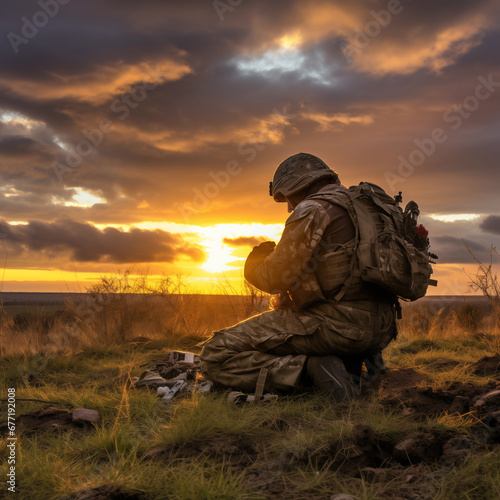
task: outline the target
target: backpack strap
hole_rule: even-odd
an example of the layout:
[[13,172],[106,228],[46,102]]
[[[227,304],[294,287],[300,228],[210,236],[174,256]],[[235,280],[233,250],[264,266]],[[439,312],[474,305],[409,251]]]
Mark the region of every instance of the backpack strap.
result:
[[254,402],[258,402],[262,397],[264,390],[265,383],[268,375],[268,368],[262,367],[260,370],[258,378],[256,385],[256,388],[254,398]]
[[352,197],[353,199],[352,192],[345,190],[337,191],[345,197],[345,201],[342,205],[347,210],[355,229],[355,246],[353,250],[353,254],[351,260],[351,267],[349,275],[341,289],[334,296],[330,296],[329,299],[335,302],[339,302],[344,297],[346,293],[352,286],[355,277],[359,279],[360,275],[357,254],[360,241],[360,230],[358,216],[353,204]]

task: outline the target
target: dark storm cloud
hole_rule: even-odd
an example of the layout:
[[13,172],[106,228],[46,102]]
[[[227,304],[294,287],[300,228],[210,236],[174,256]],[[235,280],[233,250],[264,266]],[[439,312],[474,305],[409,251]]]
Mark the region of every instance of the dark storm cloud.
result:
[[173,262],[182,256],[187,257],[196,263],[203,260],[204,254],[199,246],[187,243],[181,236],[161,230],[143,230],[134,228],[127,232],[116,228],[108,227],[101,230],[90,224],[81,223],[69,220],[61,220],[51,223],[36,221],[31,221],[25,225],[10,225],[4,221],[0,222],[0,232],[7,245],[18,251],[42,252],[53,258],[69,253],[74,260],[78,262],[140,263],[147,262]]
[[29,156],[30,154],[39,152],[39,143],[31,138],[23,136],[10,136],[8,137],[0,137],[0,155],[8,157],[17,156]]
[[267,240],[267,238],[262,236],[260,237],[247,237],[241,236],[243,237],[231,238],[224,238],[223,241],[224,244],[235,247],[244,246],[250,246],[250,247],[258,245],[263,242]]
[[481,230],[482,230],[486,232],[500,235],[500,216],[492,215],[490,215],[483,220],[480,225]]
[[474,256],[481,261],[487,261],[489,254],[487,245],[473,240],[460,238],[452,236],[434,236],[432,239],[432,252],[438,255],[438,264],[463,263],[461,264],[476,263]]

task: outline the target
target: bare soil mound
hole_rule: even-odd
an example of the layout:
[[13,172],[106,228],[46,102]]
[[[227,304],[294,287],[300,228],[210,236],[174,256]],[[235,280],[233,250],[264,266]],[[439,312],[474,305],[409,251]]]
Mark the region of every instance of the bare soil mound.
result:
[[379,390],[384,394],[390,394],[394,396],[408,389],[416,386],[425,384],[429,381],[427,377],[411,368],[405,368],[401,369],[388,369],[385,374],[381,375],[377,381],[372,385],[371,389]]
[[95,488],[87,489],[76,494],[70,497],[69,500],[140,500],[145,497],[132,494],[128,494],[121,491],[112,486],[107,485],[103,485]]
[[496,379],[500,379],[500,355],[496,355],[492,356],[487,356],[480,359],[472,365],[472,371],[475,375],[495,378]]
[[176,444],[155,448],[144,454],[143,458],[151,458],[162,457],[168,460],[172,459],[187,458],[203,455],[213,458],[228,461],[233,465],[246,466],[254,462],[256,458],[263,448],[262,443],[257,440],[253,442],[247,438],[243,438],[235,436],[212,436],[205,439],[198,439],[190,441],[182,445]]
[[496,387],[497,383],[493,381],[481,386],[470,383],[452,382],[438,388],[428,386],[426,377],[412,369],[388,370],[386,374],[382,375],[374,389],[378,389],[382,404],[389,407],[401,407],[406,414],[414,414],[418,417],[436,416],[445,412],[461,414],[466,414],[472,410],[476,401],[483,395],[491,391]]
[[[27,435],[40,433],[64,431],[75,429],[91,428],[91,424],[73,421],[72,411],[50,407],[40,409],[16,416],[16,427]],[[7,424],[0,426],[0,435],[6,435],[8,430]]]

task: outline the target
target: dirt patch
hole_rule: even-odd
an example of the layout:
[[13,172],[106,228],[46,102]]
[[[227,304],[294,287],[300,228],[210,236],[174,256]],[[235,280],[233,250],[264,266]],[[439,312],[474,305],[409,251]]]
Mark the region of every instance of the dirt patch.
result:
[[94,488],[87,489],[76,494],[70,497],[69,500],[140,500],[144,497],[133,494],[129,494],[121,491],[112,486],[104,485]]
[[380,378],[374,389],[379,391],[381,401],[385,406],[392,407],[399,406],[408,415],[412,414],[423,417],[440,415],[445,412],[451,413],[464,414],[472,410],[473,405],[479,396],[492,390],[497,384],[493,381],[485,386],[478,386],[470,383],[452,382],[438,388],[423,385],[428,382],[425,376],[412,369],[399,369],[397,370],[390,370]]
[[404,369],[388,369],[385,374],[381,375],[372,385],[369,390],[379,391],[383,394],[390,394],[394,396],[410,388],[427,383],[429,381],[426,376],[410,368]]
[[341,474],[350,477],[360,477],[360,470],[367,467],[376,468],[384,467],[388,466],[392,459],[392,452],[395,443],[382,436],[377,435],[371,427],[365,424],[356,424],[353,429],[351,440],[343,442],[337,441],[326,443],[323,447],[313,450],[305,450],[301,454],[294,457],[294,460],[304,464],[312,463],[319,469],[327,466],[331,466]]
[[449,467],[458,465],[462,462],[469,456],[471,452],[477,450],[478,444],[472,440],[465,436],[455,436],[448,440],[443,447],[443,452],[440,460],[443,466]]
[[[313,452],[303,454],[302,462],[312,462],[320,468],[328,464],[333,465],[334,469],[343,475],[356,478],[364,478],[367,471],[373,476],[390,480],[394,471],[405,471],[407,467],[411,467],[421,464],[427,464],[445,461],[454,464],[461,460],[466,454],[463,450],[466,446],[461,438],[451,431],[436,431],[430,432],[424,429],[399,439],[378,434],[369,426],[365,424],[358,424],[353,427],[352,439],[347,442],[336,442]],[[443,457],[446,449],[447,455]]]
[[500,355],[493,355],[495,356],[484,357],[480,359],[475,363],[471,365],[472,373],[479,376],[490,377],[500,379]]
[[143,458],[148,459],[154,459],[159,458],[169,460],[173,459],[198,457],[200,455],[204,455],[210,458],[223,460],[237,466],[247,466],[253,463],[259,454],[263,449],[263,443],[257,440],[252,441],[247,438],[243,438],[234,436],[216,436],[211,438],[194,440],[182,445],[169,445],[152,449],[144,454]]
[[392,454],[393,458],[399,463],[403,465],[412,465],[422,463],[434,462],[440,459],[443,453],[443,448],[446,442],[450,440],[451,436],[450,432],[433,433],[425,432],[420,432],[406,438],[395,445]]
[[421,498],[432,498],[434,492],[432,486],[428,485],[429,473],[428,468],[423,464],[407,466],[398,464],[390,467],[376,468],[368,467],[360,470],[360,475],[363,480],[369,483],[380,483],[383,489],[378,492],[378,498],[383,498],[389,500],[418,499]]
[[[74,422],[71,411],[49,407],[33,411],[16,417],[16,428],[18,428],[27,435],[40,433],[64,431],[76,429],[92,428],[92,425],[84,422]],[[5,424],[0,427],[0,434],[5,435],[8,429]]]

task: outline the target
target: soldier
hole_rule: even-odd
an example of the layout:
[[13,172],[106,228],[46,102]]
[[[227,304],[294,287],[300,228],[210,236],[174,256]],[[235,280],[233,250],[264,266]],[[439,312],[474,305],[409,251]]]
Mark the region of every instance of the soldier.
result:
[[245,278],[258,289],[275,295],[275,309],[253,317],[231,327],[216,332],[204,345],[201,356],[207,376],[222,385],[253,393],[263,367],[266,375],[265,390],[284,390],[299,389],[311,386],[330,392],[337,401],[348,399],[358,393],[363,360],[370,373],[380,368],[380,352],[396,335],[395,298],[364,282],[356,275],[354,253],[357,231],[356,215],[343,196],[338,196],[339,190],[346,189],[341,184],[338,175],[319,158],[311,154],[299,153],[288,158],[279,165],[270,186],[270,193],[276,202],[287,202],[290,215],[278,244],[268,241],[254,248],[245,262]]

